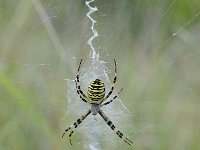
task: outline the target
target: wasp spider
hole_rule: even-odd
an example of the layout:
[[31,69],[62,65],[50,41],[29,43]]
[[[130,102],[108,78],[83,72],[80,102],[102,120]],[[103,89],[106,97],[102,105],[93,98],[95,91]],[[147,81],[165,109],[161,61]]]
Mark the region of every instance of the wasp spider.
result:
[[[80,97],[80,99],[86,103],[89,103],[91,106],[91,108],[84,114],[78,119],[75,121],[73,125],[66,129],[62,136],[63,137],[67,132],[71,130],[70,134],[69,135],[70,143],[72,146],[71,137],[75,130],[82,121],[90,114],[95,115],[100,114],[100,115],[104,120],[117,135],[129,145],[130,145],[130,147],[133,142],[124,136],[122,132],[118,130],[112,122],[113,121],[110,121],[106,115],[101,109],[101,107],[102,107],[109,104],[118,97],[117,96],[116,94],[110,101],[103,103],[104,101],[110,97],[113,92],[114,88],[114,85],[117,79],[117,73],[116,62],[114,58],[115,70],[115,75],[111,89],[105,97],[105,87],[103,82],[99,79],[97,79],[91,82],[88,88],[87,96],[84,94],[81,88],[79,80],[79,75],[80,67],[82,62],[82,58],[81,60],[78,68],[78,72],[75,80],[77,92]],[[122,89],[117,93],[119,94],[122,90]]]

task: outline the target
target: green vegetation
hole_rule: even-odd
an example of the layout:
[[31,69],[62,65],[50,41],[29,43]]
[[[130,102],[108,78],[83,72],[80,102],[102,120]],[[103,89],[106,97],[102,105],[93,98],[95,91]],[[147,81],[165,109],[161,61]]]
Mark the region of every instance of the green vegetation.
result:
[[[100,59],[109,62],[105,65],[113,71],[113,57],[118,61],[118,81],[115,89],[125,88],[120,97],[123,102],[134,115],[131,129],[121,129],[126,133],[136,133],[128,136],[134,140],[134,150],[200,150],[200,99],[200,50],[199,46],[200,38],[200,0],[167,0],[163,1],[155,0],[146,1],[136,0],[96,0],[95,4],[100,10],[93,15],[98,22],[96,28],[100,36],[94,42],[94,46],[99,49]],[[86,60],[89,56],[90,49],[86,42],[92,35],[90,28],[90,22],[85,15],[88,10],[83,1],[67,0],[0,0],[0,7],[0,150],[43,150],[82,149],[81,141],[84,137],[79,134],[73,134],[74,145],[71,147],[67,138],[62,139],[61,136],[65,127],[74,121],[77,117],[66,115],[67,107],[67,85],[64,78],[74,79],[80,59]],[[128,146],[117,138],[112,139],[117,139],[118,150]],[[105,149],[112,149],[102,139]]]

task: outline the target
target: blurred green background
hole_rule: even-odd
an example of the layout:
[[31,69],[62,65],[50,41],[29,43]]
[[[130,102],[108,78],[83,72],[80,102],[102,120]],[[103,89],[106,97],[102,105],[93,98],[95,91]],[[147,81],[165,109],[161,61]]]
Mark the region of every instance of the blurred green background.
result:
[[[113,57],[118,61],[118,81],[116,87],[118,91],[122,86],[124,90],[120,96],[123,102],[134,115],[132,119],[132,129],[123,129],[127,134],[134,129],[134,149],[141,150],[200,150],[200,126],[200,50],[199,46],[200,40],[200,1],[196,0],[111,0],[96,0],[95,3],[99,11],[92,15],[98,21],[96,28],[100,36],[94,42],[101,59],[107,62],[106,66],[113,71]],[[89,28],[91,23],[85,15],[88,10],[84,1],[66,0],[0,0],[0,7],[0,150],[41,150],[82,149],[82,144],[70,146],[67,138],[62,139],[61,135],[66,125],[66,121],[72,122],[77,118],[65,115],[67,110],[67,85],[64,79],[74,79],[79,61],[82,57],[85,61],[89,57],[90,49],[86,41],[93,35]],[[120,149],[131,149],[119,139],[116,143]],[[75,133],[73,138],[81,141],[84,137]],[[113,149],[108,147],[105,149]]]

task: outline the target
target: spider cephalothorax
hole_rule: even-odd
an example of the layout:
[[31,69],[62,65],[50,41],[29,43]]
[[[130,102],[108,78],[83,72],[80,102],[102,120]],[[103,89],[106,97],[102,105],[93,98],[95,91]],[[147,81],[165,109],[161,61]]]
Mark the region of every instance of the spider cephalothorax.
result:
[[[103,82],[99,79],[96,79],[91,82],[88,87],[87,97],[84,93],[81,88],[79,80],[79,73],[82,60],[80,62],[78,70],[78,74],[76,76],[76,81],[75,79],[76,84],[77,94],[79,94],[80,98],[86,103],[89,103],[91,106],[91,108],[76,121],[75,121],[73,125],[66,129],[62,136],[62,137],[70,130],[72,130],[69,135],[70,141],[70,143],[72,146],[71,137],[75,130],[82,121],[91,113],[94,115],[100,114],[100,115],[104,120],[116,134],[128,144],[131,146],[131,145],[133,142],[131,141],[123,135],[123,133],[116,128],[114,124],[110,121],[106,115],[101,109],[101,107],[102,107],[109,104],[115,99],[117,98],[117,95],[114,96],[110,101],[103,103],[106,100],[110,97],[113,92],[114,88],[114,85],[116,81],[117,77],[116,72],[117,74],[116,63],[115,59],[114,58],[115,68],[115,75],[111,89],[106,96],[105,86]],[[119,94],[122,90],[122,89],[117,93]]]

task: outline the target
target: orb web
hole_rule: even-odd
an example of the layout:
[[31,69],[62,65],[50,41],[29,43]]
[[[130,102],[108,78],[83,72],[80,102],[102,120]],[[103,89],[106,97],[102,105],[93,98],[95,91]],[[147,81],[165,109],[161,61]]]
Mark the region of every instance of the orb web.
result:
[[[91,1],[85,1],[86,6],[90,9],[89,10],[86,14],[86,15],[89,19],[91,21],[91,25],[90,30],[91,28],[93,35],[88,39],[87,43],[91,49],[90,56],[91,58],[88,59],[81,71],[80,77],[80,81],[82,89],[85,93],[87,93],[87,89],[90,82],[96,79],[101,79],[104,83],[107,90],[105,91],[109,92],[110,87],[112,86],[110,81],[108,77],[108,72],[109,72],[108,68],[104,65],[105,63],[104,61],[100,61],[99,59],[99,55],[96,51],[95,47],[93,45],[93,40],[98,37],[98,33],[96,29],[95,30],[95,25],[97,22],[91,15],[97,11],[98,11],[97,7],[95,6],[91,6],[91,3],[95,1],[93,0],[89,0]],[[107,125],[99,115],[95,116],[89,115],[83,122],[81,128],[80,126],[80,131],[83,135],[84,148],[93,150],[96,149],[102,149],[101,146],[101,137],[105,137],[104,140],[108,141],[111,137],[107,136],[110,135],[108,131],[107,130],[111,131],[110,127],[104,127],[107,126]],[[78,117],[89,109],[91,105],[85,104],[82,103],[76,91],[75,81],[73,80],[68,80],[68,85],[69,89],[68,94],[68,111],[69,111],[74,114]],[[126,122],[127,125],[130,119],[128,116],[131,117],[130,113],[127,108],[123,105],[122,101],[119,98],[114,101],[114,106],[112,103],[109,105],[102,108],[103,111],[110,116],[111,120],[113,119],[115,123],[116,122],[120,120],[121,123]],[[114,91],[113,93],[107,101],[111,100],[111,99],[118,93]],[[116,146],[115,142],[108,143],[110,144],[116,148]],[[127,128],[127,126],[122,127]]]
[[[119,72],[122,85],[118,83],[126,89],[122,94],[128,98],[121,101],[127,101],[131,110],[137,118],[133,123],[125,124],[118,120],[122,120],[117,115],[120,111],[117,108],[123,107],[117,100],[104,108],[108,116],[118,128],[132,140],[132,133],[128,134],[126,130],[133,131],[133,128],[124,128],[129,124],[136,125],[137,137],[134,142],[140,141],[136,145],[141,149],[163,149],[162,143],[166,145],[165,149],[182,149],[187,146],[188,149],[197,149],[199,142],[194,142],[198,137],[199,125],[197,117],[193,114],[199,114],[199,91],[199,71],[198,66],[200,58],[199,41],[200,12],[199,1],[194,0],[176,1],[178,0],[156,1],[158,0],[144,1],[101,0],[96,2],[99,10],[93,15],[98,22],[94,25],[98,28],[99,35],[94,46],[100,55],[102,60],[109,62],[106,66],[112,66],[112,57],[116,58],[121,67],[127,65]],[[62,1],[46,0],[48,1],[34,0],[29,1],[23,0],[10,1],[2,0],[2,5],[0,5],[0,15],[1,19],[0,28],[1,37],[0,44],[0,71],[5,73],[5,77],[9,79],[24,93],[32,93],[29,97],[29,101],[17,101],[16,96],[8,93],[1,81],[1,118],[3,115],[4,125],[1,123],[3,132],[1,135],[0,149],[19,149],[20,144],[37,149],[47,149],[56,145],[62,147],[56,149],[71,149],[67,142],[67,138],[62,140],[60,136],[63,128],[73,123],[73,119],[80,116],[90,107],[79,99],[79,101],[71,94],[71,106],[75,101],[80,107],[70,121],[70,117],[63,121],[62,118],[66,110],[71,114],[66,105],[65,91],[66,85],[63,81],[64,78],[70,78],[77,66],[74,62],[80,60],[80,56],[92,65],[93,59],[86,60],[85,54],[89,56],[87,47],[88,33],[87,19],[84,10],[88,11],[85,5],[84,1],[76,1],[72,0]],[[49,138],[48,134],[43,134],[43,136],[38,136],[35,131],[37,130],[42,134],[45,129],[42,122],[34,121],[34,117],[28,116],[24,116],[28,109],[24,109],[23,105],[31,102],[35,103],[36,112],[40,112],[45,115],[43,119],[47,121],[50,126],[54,123],[55,127],[51,132],[55,132],[54,137],[58,140],[50,141],[48,146],[46,142]],[[99,136],[90,134],[85,138],[86,134],[82,131],[86,126],[80,125],[76,132],[81,134],[75,134],[72,139],[73,143],[83,143],[75,140],[78,135],[85,140],[84,145],[87,150],[89,146],[93,149],[101,149],[98,146],[100,142],[106,145],[109,141],[101,142],[106,136],[99,138]],[[111,130],[103,120],[97,116],[96,126],[97,130],[104,128],[108,137],[113,140],[119,140],[119,145],[121,141]],[[24,143],[23,139],[27,141],[27,135],[34,135],[38,138],[31,138],[29,142]],[[113,75],[107,70],[106,75],[110,77],[111,83]],[[73,89],[74,81],[68,80],[71,88]],[[92,116],[89,117],[83,123],[94,120]],[[175,127],[170,128],[171,122],[177,122]],[[89,68],[87,62],[82,69]],[[153,125],[149,134],[149,125],[145,124]],[[193,147],[189,147],[192,143],[198,143]],[[39,128],[32,127],[37,124]],[[91,140],[97,139],[96,143]],[[89,140],[92,136],[96,138]],[[84,87],[84,82],[80,84]],[[109,86],[105,88],[109,91]],[[23,131],[26,128],[28,132]],[[178,137],[173,139],[169,137]],[[37,143],[44,140],[45,142]],[[100,49],[97,45],[101,45]],[[101,63],[105,66],[105,62]],[[85,75],[83,71],[81,75]],[[111,111],[115,111],[111,115]],[[180,119],[183,115],[184,119]],[[87,88],[83,90],[86,92]]]

